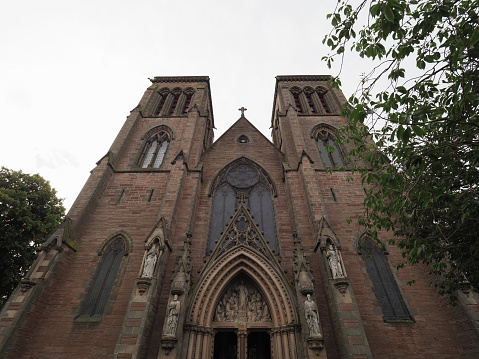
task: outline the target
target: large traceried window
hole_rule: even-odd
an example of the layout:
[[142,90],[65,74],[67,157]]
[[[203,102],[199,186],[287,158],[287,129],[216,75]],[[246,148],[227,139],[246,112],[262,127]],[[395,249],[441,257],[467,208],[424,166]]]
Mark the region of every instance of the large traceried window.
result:
[[100,254],[102,257],[94,278],[93,283],[88,293],[85,301],[80,312],[79,319],[92,318],[101,318],[107,303],[123,257],[126,252],[126,246],[125,239],[120,235],[118,235],[109,241],[109,242],[103,249]]
[[163,162],[165,155],[170,139],[169,134],[165,131],[159,131],[150,136],[147,141],[141,156],[140,159],[139,164],[141,168],[159,168]]
[[375,295],[381,307],[385,321],[413,321],[406,306],[394,277],[392,273],[388,262],[381,248],[368,237],[363,236],[359,242],[358,250],[362,256],[365,263],[367,271],[372,282]]
[[225,228],[229,222],[240,202],[240,196],[245,199],[245,205],[249,210],[255,222],[259,224],[259,230],[264,233],[263,237],[267,242],[270,248],[275,251],[277,249],[274,214],[274,209],[272,197],[272,184],[265,173],[261,169],[245,160],[242,160],[222,172],[218,177],[214,186],[212,215],[211,219],[209,244],[207,250],[211,253]]
[[336,142],[336,136],[332,130],[321,125],[316,131],[316,135],[315,135],[318,147],[325,167],[338,167],[344,165],[343,153],[342,149]]

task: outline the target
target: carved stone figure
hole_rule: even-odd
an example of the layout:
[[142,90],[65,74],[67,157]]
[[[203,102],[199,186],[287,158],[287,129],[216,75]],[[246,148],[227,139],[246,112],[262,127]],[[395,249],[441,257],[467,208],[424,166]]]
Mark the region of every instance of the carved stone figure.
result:
[[157,260],[159,252],[159,247],[158,243],[155,242],[150,248],[147,254],[144,264],[143,271],[141,277],[144,278],[152,278]]
[[271,320],[271,319],[270,315],[269,310],[265,302],[263,300],[262,302],[262,319],[263,321],[267,321]]
[[239,305],[239,310],[245,310],[247,309],[246,306],[248,294],[248,291],[245,285],[244,284],[242,280],[241,283],[238,287]]
[[241,280],[241,282],[232,285],[228,289],[218,303],[215,312],[215,321],[220,322],[254,322],[271,321],[269,309],[266,303],[263,299],[260,293],[254,286]]
[[310,294],[307,294],[307,299],[304,303],[305,309],[305,315],[310,331],[310,336],[321,336],[320,330],[319,327],[319,316],[317,307],[315,303],[311,298]]
[[331,269],[333,279],[334,278],[340,278],[344,277],[340,259],[337,250],[331,245],[329,245],[327,250],[326,255],[328,259],[329,265]]
[[216,313],[216,320],[219,321],[224,321],[225,319],[225,307],[222,300],[221,299],[218,305],[217,304]]
[[164,336],[173,336],[173,338],[176,334],[176,330],[178,322],[178,318],[180,311],[180,303],[178,299],[178,295],[175,294],[172,301],[169,303],[168,308],[167,323],[165,331]]

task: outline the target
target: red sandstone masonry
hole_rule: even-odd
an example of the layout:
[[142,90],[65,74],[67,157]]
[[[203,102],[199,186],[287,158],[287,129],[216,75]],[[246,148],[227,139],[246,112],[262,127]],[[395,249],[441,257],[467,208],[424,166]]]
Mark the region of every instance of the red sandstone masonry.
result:
[[[337,127],[346,121],[338,116],[304,116],[290,113],[296,117],[293,128],[285,116],[281,121],[284,154],[275,147],[246,120],[239,120],[216,142],[203,153],[203,122],[195,126],[190,121],[205,121],[196,113],[166,119],[160,117],[144,118],[139,115],[140,108],[132,112],[111,148],[119,152],[115,159],[116,172],[104,160],[95,168],[70,213],[75,222],[74,238],[80,246],[78,252],[66,249],[51,281],[26,317],[27,324],[17,332],[21,339],[10,358],[75,358],[111,358],[117,341],[127,345],[145,342],[140,355],[153,359],[158,357],[172,274],[181,250],[187,229],[192,231],[192,282],[196,281],[203,266],[210,225],[212,200],[209,196],[213,180],[224,167],[241,156],[253,160],[269,174],[279,195],[273,199],[277,234],[282,259],[281,266],[288,279],[292,280],[293,251],[292,232],[298,230],[315,279],[315,292],[328,358],[340,358],[343,343],[355,346],[365,345],[364,337],[351,335],[341,339],[337,322],[354,331],[359,325],[358,319],[340,319],[333,317],[333,298],[325,289],[320,253],[313,251],[315,244],[314,222],[324,210],[341,244],[341,252],[370,347],[374,358],[438,358],[479,357],[477,335],[469,328],[466,316],[457,308],[451,308],[428,287],[429,279],[423,266],[406,268],[394,274],[416,322],[405,324],[385,323],[363,262],[356,250],[354,239],[360,229],[355,223],[348,225],[346,221],[362,211],[364,192],[358,175],[352,182],[346,182],[346,172],[326,173],[315,141],[310,132],[320,122]],[[134,334],[120,335],[127,307],[135,314],[146,309],[143,302],[128,303],[144,256],[144,242],[161,214],[171,219],[170,244],[173,250],[164,264],[157,301],[153,303],[153,314],[143,322],[138,318],[128,318],[127,324],[131,330],[152,326],[145,339]],[[131,242],[129,255],[124,257],[103,317],[100,323],[79,323],[75,321],[100,260],[98,250],[107,238],[120,230],[124,231]],[[160,124],[169,125],[176,137],[170,142],[162,168],[156,171],[137,171],[136,164],[144,145],[143,135]],[[400,252],[392,245],[388,259],[392,266],[401,260]],[[296,171],[299,161],[297,157],[303,149],[314,162],[310,164],[307,157],[303,158],[304,167]],[[208,99],[196,97],[195,101],[204,115],[208,106]],[[187,158],[189,173],[181,157],[175,166],[170,164],[182,149]],[[250,137],[250,143],[240,144],[235,140],[243,133]],[[355,308],[349,303],[341,303],[340,308],[347,314]],[[153,90],[148,90],[140,102],[143,108],[148,102]],[[203,165],[202,173],[190,172],[200,161]],[[282,169],[285,161],[295,170],[285,174]],[[8,310],[21,310],[21,304],[11,303]],[[410,277],[417,280],[412,287],[404,285]],[[119,353],[118,358],[133,358],[130,353]],[[150,203],[146,199],[153,188],[154,193]],[[335,190],[337,201],[332,198],[330,188]],[[0,325],[8,325],[9,318],[0,321]],[[477,313],[479,307],[474,304],[469,307]],[[124,190],[124,196],[118,204],[118,196]],[[366,359],[364,355],[352,355],[358,359]],[[181,87],[186,84],[180,82],[173,85]],[[288,96],[288,89],[280,91]]]

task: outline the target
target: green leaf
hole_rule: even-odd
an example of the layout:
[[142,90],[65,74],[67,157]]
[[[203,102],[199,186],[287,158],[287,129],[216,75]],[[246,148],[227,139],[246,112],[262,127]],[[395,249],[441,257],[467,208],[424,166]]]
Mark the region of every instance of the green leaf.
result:
[[389,22],[394,22],[394,16],[393,12],[391,8],[387,3],[383,3],[381,9],[384,16]]

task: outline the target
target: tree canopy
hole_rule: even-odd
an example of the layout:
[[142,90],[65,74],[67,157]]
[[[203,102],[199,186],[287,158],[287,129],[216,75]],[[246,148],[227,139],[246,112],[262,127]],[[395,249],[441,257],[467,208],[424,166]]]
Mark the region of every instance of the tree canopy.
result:
[[56,198],[56,192],[44,178],[37,174],[33,175],[26,174],[20,171],[15,171],[2,167],[0,171],[0,295],[0,308],[28,270],[35,258],[37,250],[46,238],[59,224],[64,215],[65,209],[62,204],[64,200]]
[[[479,290],[479,69],[479,0],[363,0],[354,7],[346,0],[339,0],[334,13],[328,15],[334,29],[323,39],[333,52],[323,58],[330,68],[334,60],[344,61],[345,52],[350,51],[373,61],[369,72],[364,74],[357,89],[343,109],[343,115],[349,118],[349,124],[342,130],[354,145],[349,157],[353,171],[359,171],[362,179],[369,189],[365,202],[365,213],[359,217],[359,222],[366,227],[372,237],[377,239],[379,231],[391,231],[395,242],[402,251],[404,260],[398,267],[421,262],[427,264],[432,276],[431,284],[437,287],[439,293],[449,295],[454,302],[457,290],[466,287]],[[333,81],[333,85],[340,86],[339,75]]]

